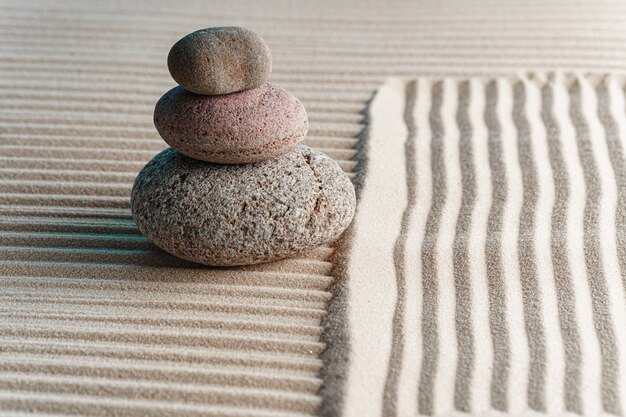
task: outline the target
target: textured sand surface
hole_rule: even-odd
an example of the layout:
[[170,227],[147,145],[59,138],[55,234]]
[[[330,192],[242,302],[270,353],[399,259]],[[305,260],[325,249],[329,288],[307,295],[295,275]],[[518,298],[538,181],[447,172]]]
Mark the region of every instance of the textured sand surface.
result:
[[[0,414],[168,416],[219,415],[241,416],[326,415],[410,415],[417,410],[417,381],[400,385],[404,405],[392,406],[395,394],[392,373],[389,391],[379,390],[380,385],[352,385],[346,374],[355,341],[345,318],[348,311],[362,313],[374,304],[394,314],[395,282],[374,287],[380,304],[352,303],[346,281],[333,278],[346,272],[347,253],[326,246],[303,258],[237,270],[189,268],[152,247],[139,233],[129,214],[129,193],[135,175],[148,160],[165,147],[152,124],[152,111],[158,98],[175,84],[167,72],[166,58],[171,44],[190,31],[213,25],[241,25],[260,32],[273,52],[272,82],[287,88],[306,105],[311,126],[305,144],[325,151],[352,175],[356,166],[358,136],[364,126],[363,112],[370,97],[387,76],[433,75],[443,77],[511,73],[531,69],[618,72],[626,71],[626,5],[616,1],[399,2],[359,1],[292,2],[288,1],[93,2],[60,0],[27,2],[2,0],[0,10]],[[381,219],[395,219],[389,237],[377,222],[363,242],[385,247],[376,257],[385,255],[400,231],[406,182],[380,183],[381,191],[399,191],[400,211],[382,206]],[[422,412],[449,410],[453,390],[449,373],[433,388],[439,397],[424,396]],[[384,361],[390,360],[391,336],[366,327],[361,336],[371,343],[384,345]],[[381,128],[390,135],[405,135],[403,98],[391,118],[394,124]],[[529,396],[515,391],[495,408],[522,410]],[[388,368],[373,361],[361,380],[386,381]],[[587,412],[612,411],[613,399],[598,407],[599,389]],[[612,367],[607,363],[589,369],[593,376]],[[363,274],[363,282],[375,282],[376,272]],[[407,309],[418,305],[420,297],[407,299]],[[489,405],[489,395],[474,400]],[[404,369],[410,379],[416,368]]]
[[352,250],[345,267],[346,305],[352,307],[344,317],[350,355],[343,385],[344,416],[374,416],[449,415],[469,413],[482,416],[514,415],[518,416],[621,415],[626,407],[626,204],[624,167],[626,143],[626,82],[623,76],[584,76],[567,73],[532,74],[507,77],[422,77],[405,82],[391,78],[372,101],[367,169],[354,226]]

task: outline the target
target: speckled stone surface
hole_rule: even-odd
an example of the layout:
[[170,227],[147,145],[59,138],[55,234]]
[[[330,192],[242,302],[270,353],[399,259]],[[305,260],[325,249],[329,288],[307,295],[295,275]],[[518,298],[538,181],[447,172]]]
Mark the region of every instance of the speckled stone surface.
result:
[[202,96],[188,92],[179,86],[172,89],[162,96],[156,105],[154,115],[154,123],[161,137],[171,146],[189,157],[216,163],[235,164],[257,162],[273,158],[285,154],[303,141],[308,129],[308,118],[304,107],[298,99],[286,90],[274,84],[266,83],[261,87],[233,94],[218,96]]
[[299,146],[290,153],[275,159],[255,164],[239,165],[218,165],[191,159],[170,148],[162,152],[146,165],[137,177],[132,191],[131,204],[134,219],[142,233],[167,252],[187,260],[208,265],[222,266],[254,264],[288,257],[311,250],[339,236],[351,222],[355,210],[356,200],[353,185],[337,164],[328,156],[304,146]]
[[267,80],[271,72],[272,60],[270,51],[264,40],[256,33],[244,28],[236,27],[212,27],[194,32],[187,35],[174,44],[168,55],[168,66],[170,73],[176,82],[189,91],[199,94],[214,95],[226,94],[253,88],[260,86]]

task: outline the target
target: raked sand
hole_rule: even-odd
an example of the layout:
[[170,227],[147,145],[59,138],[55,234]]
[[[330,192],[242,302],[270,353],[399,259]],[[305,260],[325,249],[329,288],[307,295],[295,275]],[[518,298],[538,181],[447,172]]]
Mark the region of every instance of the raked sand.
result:
[[[427,221],[427,214],[403,214],[413,188],[405,188],[405,162],[393,141],[418,125],[406,114],[404,85],[395,80],[384,89],[393,99],[378,101],[378,134],[389,135],[390,149],[379,142],[369,173],[379,172],[380,197],[393,193],[374,213],[363,208],[358,225],[337,250],[328,245],[300,258],[246,268],[230,269],[197,268],[158,251],[138,231],[129,214],[129,192],[138,170],[165,146],[152,124],[152,110],[160,95],[175,85],[166,68],[169,46],[186,33],[211,25],[242,25],[261,33],[274,53],[272,81],[288,89],[304,103],[311,123],[306,144],[328,153],[356,183],[359,162],[370,159],[368,143],[362,141],[367,103],[389,75],[402,77],[435,76],[453,85],[469,76],[489,77],[532,70],[579,70],[597,73],[626,71],[626,6],[616,2],[466,2],[284,1],[96,2],[3,0],[0,9],[0,416],[30,415],[227,416],[348,415],[407,415],[482,407],[520,410],[542,404],[549,410],[614,411],[623,398],[606,385],[591,391],[584,406],[576,396],[562,400],[515,385],[506,395],[488,384],[492,356],[477,355],[480,388],[470,392],[446,383],[467,376],[441,364],[443,374],[425,370],[418,384],[418,363],[438,365],[436,353],[398,350],[402,343],[461,338],[468,333],[433,333],[430,326],[418,332],[381,319],[406,318],[406,326],[416,326],[410,315],[421,303],[439,300],[431,293],[396,304],[396,267],[389,256],[418,242],[412,235],[396,240],[407,221]],[[614,377],[606,360],[584,370],[585,375]],[[505,367],[528,352],[521,347],[494,364]],[[351,252],[381,246],[372,258],[351,257]],[[355,273],[366,264],[373,267],[361,282]],[[430,222],[456,218],[450,208]],[[545,385],[563,399],[563,388],[548,381]],[[370,188],[367,204],[378,201],[377,191]],[[435,95],[418,93],[427,107]],[[489,338],[488,324],[482,323],[478,333]],[[601,304],[588,304],[588,311],[603,312]],[[386,168],[385,151],[395,163]],[[549,331],[559,330],[559,322],[550,323]],[[441,289],[455,288],[449,279]],[[447,309],[442,320],[455,317]],[[371,312],[382,311],[379,322]],[[590,320],[583,327],[595,331]],[[585,350],[601,349],[592,343]]]

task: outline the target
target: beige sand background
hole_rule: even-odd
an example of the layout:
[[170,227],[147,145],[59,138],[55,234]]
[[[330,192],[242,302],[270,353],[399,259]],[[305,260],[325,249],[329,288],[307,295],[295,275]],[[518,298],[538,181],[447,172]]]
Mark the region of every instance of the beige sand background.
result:
[[[419,75],[458,76],[511,73],[533,69],[568,69],[596,72],[623,72],[626,68],[626,5],[620,2],[530,2],[228,1],[149,2],[21,1],[2,0],[0,12],[0,415],[181,415],[300,415],[381,414],[381,393],[367,378],[379,379],[379,373],[359,375],[358,384],[349,389],[348,368],[354,352],[347,313],[368,310],[373,304],[351,305],[344,267],[349,260],[349,241],[339,251],[326,246],[305,257],[251,268],[211,270],[180,262],[157,250],[138,233],[128,210],[128,194],[137,170],[164,146],[151,123],[152,108],[161,94],[174,85],[165,68],[168,48],[185,33],[210,25],[242,25],[262,33],[274,54],[273,81],[292,91],[307,107],[311,124],[307,144],[327,152],[355,179],[358,153],[366,161],[368,152],[357,146],[366,123],[364,111],[374,92],[388,76],[413,78]],[[379,224],[361,245],[388,239]],[[366,337],[375,344],[382,337],[373,330]],[[404,127],[390,126],[388,132],[406,133]],[[388,214],[382,200],[380,220]],[[382,286],[381,296],[394,289]]]

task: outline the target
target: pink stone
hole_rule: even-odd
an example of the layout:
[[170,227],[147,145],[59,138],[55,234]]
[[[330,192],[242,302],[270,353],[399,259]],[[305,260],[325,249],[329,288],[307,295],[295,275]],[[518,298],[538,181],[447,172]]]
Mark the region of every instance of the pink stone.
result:
[[301,143],[308,131],[308,121],[305,109],[301,102],[285,89],[273,84],[266,83],[257,88],[225,95],[211,96],[198,95],[189,92],[179,86],[168,91],[157,103],[154,114],[154,123],[160,135],[169,145],[183,154],[193,158],[215,163],[230,164],[252,163],[270,159],[287,153]]

